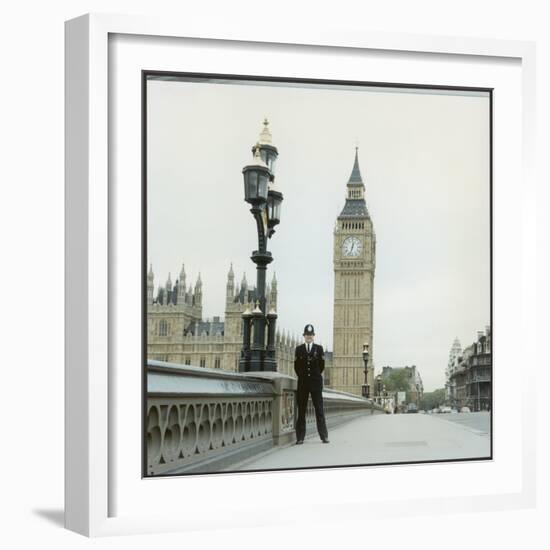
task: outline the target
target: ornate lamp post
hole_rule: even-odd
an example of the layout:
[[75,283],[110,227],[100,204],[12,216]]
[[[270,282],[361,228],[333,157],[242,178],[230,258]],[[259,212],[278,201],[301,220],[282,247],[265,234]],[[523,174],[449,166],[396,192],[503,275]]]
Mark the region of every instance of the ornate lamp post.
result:
[[368,371],[369,349],[369,344],[364,342],[363,347],[363,351],[362,353],[365,366],[364,375],[365,373],[365,381],[362,387],[362,396],[365,398],[370,398],[370,387],[368,383]]
[[[243,168],[244,186],[244,200],[251,205],[250,211],[255,219],[258,237],[258,249],[253,251],[251,258],[257,269],[257,299],[254,310],[243,313],[243,345],[239,367],[240,372],[257,371],[277,371],[275,354],[275,327],[277,316],[274,310],[266,312],[265,282],[267,265],[274,259],[267,249],[267,241],[275,232],[274,228],[280,221],[280,213],[283,194],[273,189],[275,164],[278,156],[278,149],[272,145],[267,119],[265,119],[259,142],[252,149],[254,156],[252,162]],[[268,330],[266,344],[266,326]],[[252,330],[253,336],[249,335]]]

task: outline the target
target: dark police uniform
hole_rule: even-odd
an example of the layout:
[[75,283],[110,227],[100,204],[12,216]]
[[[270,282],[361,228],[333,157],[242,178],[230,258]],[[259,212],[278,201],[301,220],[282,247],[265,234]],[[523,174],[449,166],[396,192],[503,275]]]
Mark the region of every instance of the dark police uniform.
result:
[[[303,441],[306,431],[306,414],[309,395],[311,395],[316,417],[317,429],[320,437],[324,442],[328,442],[328,434],[324,412],[322,393],[323,387],[323,380],[322,375],[325,365],[324,351],[322,346],[311,342],[309,354],[306,342],[296,347],[295,352],[294,369],[298,378],[297,391],[298,416],[296,424],[296,436],[297,442]],[[312,325],[305,325],[304,334],[314,334]]]

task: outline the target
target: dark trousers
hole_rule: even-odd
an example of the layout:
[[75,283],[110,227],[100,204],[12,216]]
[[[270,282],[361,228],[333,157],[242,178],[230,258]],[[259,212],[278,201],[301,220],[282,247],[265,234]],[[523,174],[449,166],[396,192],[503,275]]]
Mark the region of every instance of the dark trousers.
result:
[[306,414],[309,395],[311,395],[316,417],[317,429],[321,439],[328,439],[328,434],[324,412],[323,404],[322,391],[321,389],[310,389],[306,387],[304,388],[300,388],[297,393],[298,415],[296,426],[296,438],[298,441],[304,439],[306,432]]

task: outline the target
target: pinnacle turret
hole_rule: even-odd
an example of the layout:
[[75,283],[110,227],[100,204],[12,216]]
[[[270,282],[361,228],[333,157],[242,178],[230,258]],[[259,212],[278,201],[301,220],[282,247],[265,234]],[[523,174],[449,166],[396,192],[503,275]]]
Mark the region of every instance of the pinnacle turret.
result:
[[180,277],[178,285],[178,302],[183,304],[186,300],[186,275],[184,265],[182,262],[182,266],[180,272]]
[[228,302],[232,301],[235,294],[234,272],[232,263],[231,263],[229,272],[228,272],[226,288],[226,302]]
[[153,304],[154,298],[154,274],[152,268],[152,264],[150,264],[149,273],[148,271],[147,278],[147,300],[148,304]]
[[202,305],[202,282],[200,272],[199,272],[196,283],[195,282],[194,303],[195,305],[200,306]]

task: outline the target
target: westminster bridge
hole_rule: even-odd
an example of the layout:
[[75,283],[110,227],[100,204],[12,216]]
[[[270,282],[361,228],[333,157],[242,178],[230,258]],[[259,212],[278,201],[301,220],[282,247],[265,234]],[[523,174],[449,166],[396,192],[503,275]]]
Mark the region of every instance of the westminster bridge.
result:
[[330,440],[328,446],[322,443],[317,434],[314,411],[310,400],[307,413],[307,435],[304,445],[296,446],[294,427],[297,410],[295,397],[297,381],[294,377],[275,372],[240,373],[148,360],[147,365],[147,457],[147,476],[288,468],[319,467],[359,464],[375,464],[470,458],[488,458],[490,454],[490,413],[441,415],[407,414],[390,415],[379,405],[368,399],[325,388],[323,398]]

